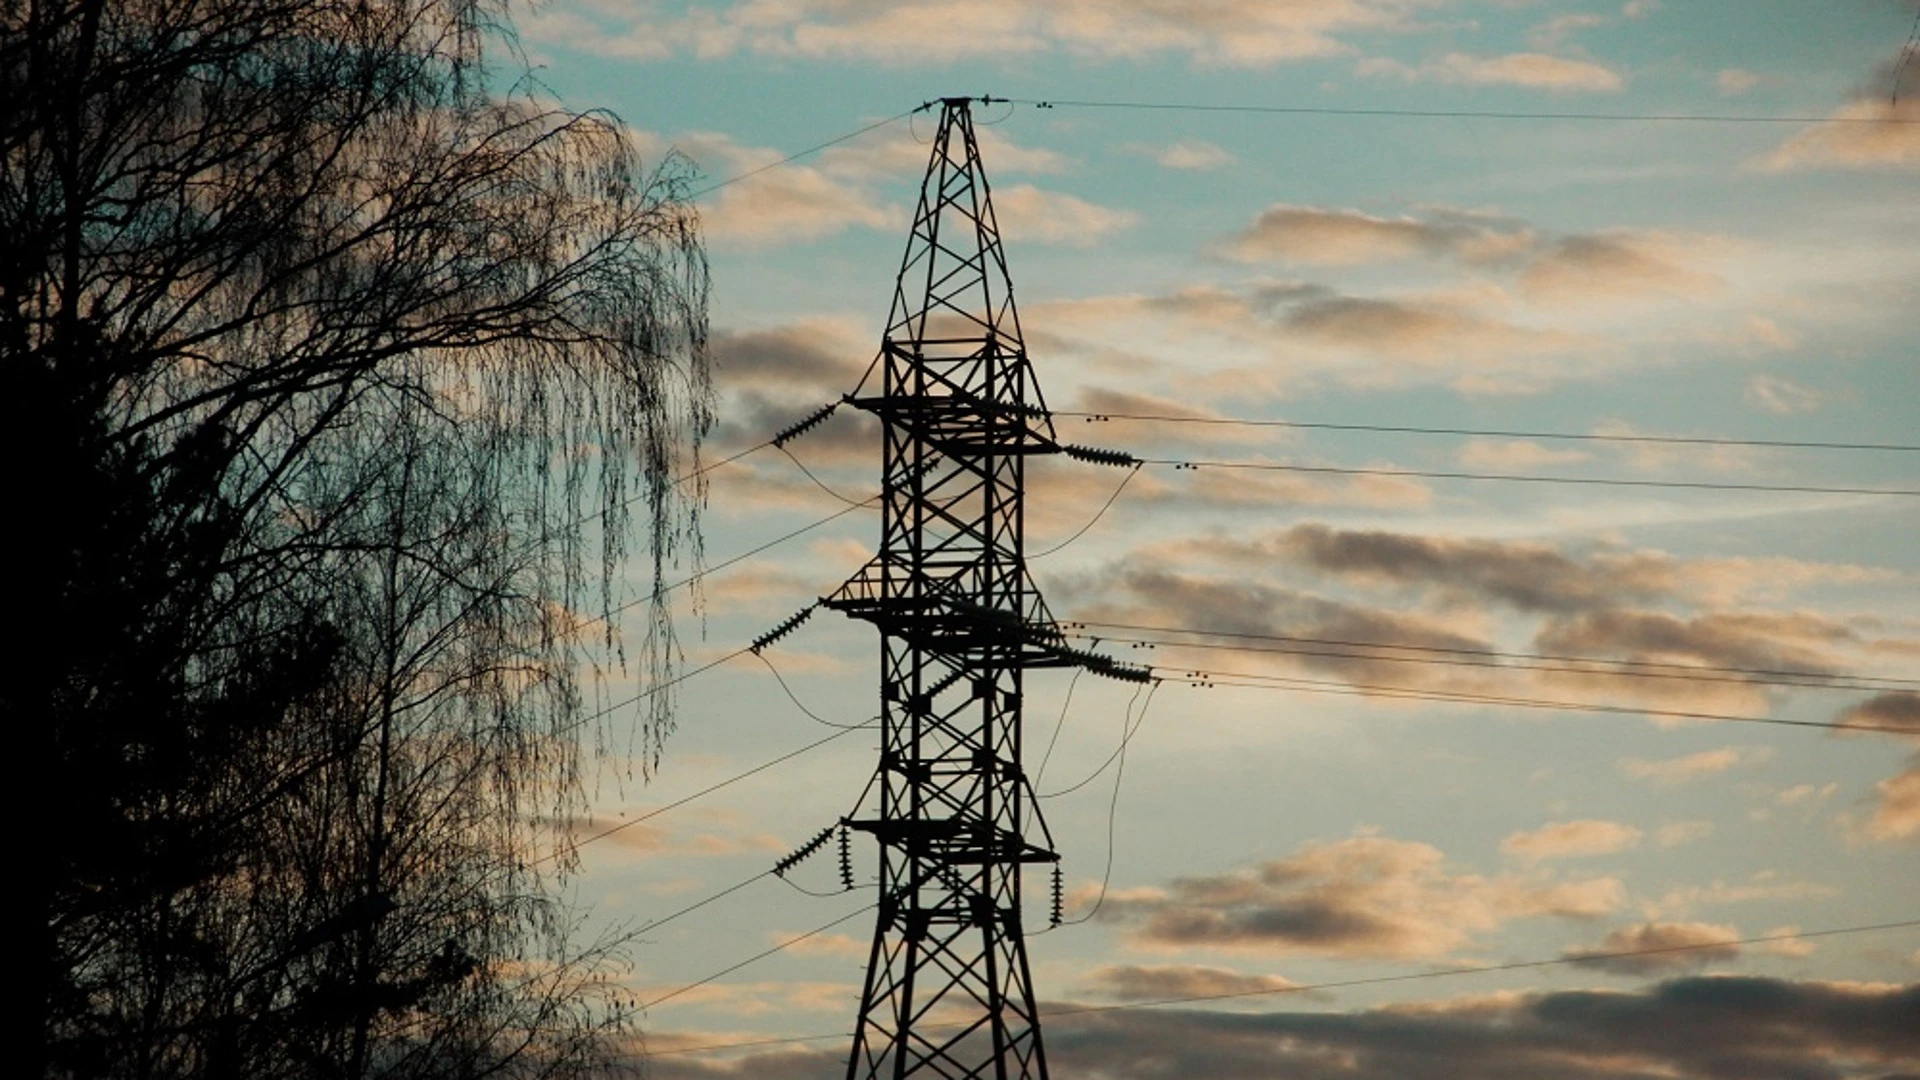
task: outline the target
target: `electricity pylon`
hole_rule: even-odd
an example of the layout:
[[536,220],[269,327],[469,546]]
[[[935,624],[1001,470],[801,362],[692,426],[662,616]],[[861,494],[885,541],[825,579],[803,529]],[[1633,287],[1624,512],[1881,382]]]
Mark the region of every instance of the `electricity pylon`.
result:
[[[882,731],[878,817],[848,823],[875,836],[880,848],[878,915],[847,1075],[850,1080],[901,1080],[906,1077],[1044,1079],[1047,1072],[1023,934],[1022,868],[1058,862],[1022,766],[1022,675],[1027,668],[1081,666],[1119,678],[1146,682],[1148,672],[1067,646],[1024,567],[1024,478],[1029,456],[1062,452],[1027,357],[967,98],[945,98],[879,356],[848,403],[876,414],[884,429],[882,531],[878,555],[824,604],[875,624],[881,632]],[[878,392],[865,393],[877,370]]]

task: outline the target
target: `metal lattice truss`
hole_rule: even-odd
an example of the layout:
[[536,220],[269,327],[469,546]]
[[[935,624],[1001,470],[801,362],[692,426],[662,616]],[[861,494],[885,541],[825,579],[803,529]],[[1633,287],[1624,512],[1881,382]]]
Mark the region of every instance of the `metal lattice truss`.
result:
[[[1067,648],[1024,568],[1024,476],[1027,457],[1061,450],[1028,361],[966,98],[946,99],[881,349],[860,390],[880,371],[879,393],[849,399],[880,417],[884,430],[883,526],[879,554],[825,603],[876,624],[882,633],[882,740],[878,817],[851,823],[875,836],[880,846],[880,905],[848,1078],[1043,1078],[1047,1075],[1022,930],[1021,870],[1028,863],[1057,863],[1021,764],[1022,673],[1027,667],[1083,664],[1123,678],[1145,677],[1106,658]],[[1038,826],[1043,843],[1028,842],[1028,826]]]

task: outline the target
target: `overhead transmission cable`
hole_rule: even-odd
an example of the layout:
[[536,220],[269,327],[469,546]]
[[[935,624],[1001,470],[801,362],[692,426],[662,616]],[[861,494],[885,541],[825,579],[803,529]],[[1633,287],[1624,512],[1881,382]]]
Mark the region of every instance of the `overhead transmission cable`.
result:
[[873,131],[899,122],[926,108],[926,103],[867,125],[789,155],[781,159],[736,175],[690,193],[688,199],[696,199],[759,175],[794,163],[837,145],[847,142]]
[[[1773,934],[1726,941],[1715,941],[1615,950],[1599,950],[1544,959],[1425,970],[1400,974],[1163,998],[1106,1005],[1071,1006],[1040,1012],[1040,1020],[1258,997],[1314,993],[1343,989],[1545,968],[1647,956],[1761,946],[1776,943],[1920,927],[1920,919]],[[817,1042],[852,1037],[847,1031],[750,1040],[648,1051],[648,1056],[666,1056]],[[922,1025],[927,1028],[964,1026],[965,1022]]]
[[1126,751],[1133,737],[1144,724],[1152,701],[1161,684],[1156,679],[1147,689],[1145,702],[1141,702],[1139,716],[1125,732],[1117,751],[1117,769],[1108,807],[1105,862],[1097,897],[1087,912],[1073,919],[1062,919],[1048,930],[1083,924],[1098,915],[1108,894],[1115,859],[1117,836],[1116,829],[1118,805],[1125,773]]
[[[1293,656],[1343,661],[1474,667],[1503,672],[1540,672],[1608,677],[1726,683],[1739,685],[1874,692],[1903,689],[1916,684],[1913,680],[1885,680],[1841,674],[1783,673],[1790,677],[1724,672],[1720,669],[1665,665],[1667,671],[1599,666],[1630,662],[1599,659],[1576,659],[1569,663],[1509,662],[1530,655],[1460,649],[1445,650],[1452,655],[1398,655],[1387,652],[1361,652],[1330,648],[1258,645],[1068,632],[1068,636],[1150,648],[1190,649]],[[1207,636],[1205,631],[1184,631],[1167,628],[1170,632]],[[1406,647],[1387,645],[1371,645],[1362,647],[1386,650]],[[1318,645],[1317,639],[1296,639]]]
[[1120,497],[1139,472],[1142,464],[1135,463],[1094,515],[1076,531],[1060,542],[1040,552],[1027,556],[1028,560],[1035,560],[1049,556],[1067,547],[1077,541],[1097,524]]
[[1662,718],[1782,726],[1833,731],[1858,731],[1910,735],[1912,729],[1900,726],[1853,722],[1825,722],[1600,703],[1566,701],[1376,684],[1326,681],[1255,673],[1218,671],[1202,669],[1158,669],[1154,676],[1165,681],[1203,688],[1228,687],[1469,704],[1480,704],[1555,711],[1658,717]]
[[1426,435],[1603,442],[1609,443],[1804,449],[1850,451],[1920,452],[1920,444],[1906,444],[1741,438],[1714,436],[1685,436],[1457,428],[1378,424],[1273,420],[1168,414],[1051,410],[1054,416],[1080,417],[1091,423],[1118,420],[1153,423]]
[[1067,108],[1206,113],[1441,119],[1446,118],[1504,120],[1727,124],[1917,124],[1920,118],[1701,113],[1611,113],[1564,111],[1449,110],[1384,107],[1298,106],[1246,104],[1226,104],[1068,99],[995,99],[1042,109]]
[[787,682],[782,674],[766,655],[764,650],[755,649],[750,651],[766,666],[789,701],[803,714],[816,723],[826,727],[846,730],[872,730],[872,724],[845,724],[829,720],[821,716],[802,702]]
[[727,967],[693,983],[688,984],[642,1004],[641,1009],[649,1009],[713,982],[725,976],[834,928],[858,916],[874,910],[879,906],[877,902],[851,912]]
[[[1920,679],[1878,675],[1840,674],[1810,670],[1698,665],[1642,660],[1615,659],[1574,654],[1512,652],[1429,645],[1295,635],[1270,634],[1091,620],[1067,620],[1059,624],[1063,629],[1084,628],[1101,628],[1131,631],[1181,634],[1225,639],[1299,643],[1473,656],[1487,656],[1574,663],[1608,664],[1626,667],[1676,671],[1684,673],[1703,672],[1814,680],[1840,677],[1858,681],[1890,684],[1894,686],[1920,686]],[[1101,640],[1122,640],[1100,635]]]
[[849,725],[831,734],[715,783],[707,787],[631,819],[626,820],[571,843],[564,848],[532,861],[536,865],[570,854],[589,844],[605,839],[765,771],[827,745],[857,730],[871,730],[865,725]]
[[1841,486],[1770,484],[1739,482],[1653,480],[1613,477],[1589,477],[1372,467],[1323,466],[1273,462],[1139,457],[1141,463],[1190,470],[1211,469],[1427,479],[1560,484],[1637,488],[1812,494],[1920,497],[1920,489],[1878,488]]

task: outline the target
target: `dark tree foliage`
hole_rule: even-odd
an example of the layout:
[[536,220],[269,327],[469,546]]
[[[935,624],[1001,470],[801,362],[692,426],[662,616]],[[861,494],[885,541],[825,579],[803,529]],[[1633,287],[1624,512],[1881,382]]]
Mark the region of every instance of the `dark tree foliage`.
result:
[[[670,559],[697,552],[697,493],[673,485],[711,421],[705,350],[705,268],[680,166],[642,171],[616,123],[511,92],[485,59],[511,39],[495,0],[0,0],[0,433],[13,486],[8,526],[17,637],[0,690],[0,715],[14,739],[17,908],[26,912],[11,950],[23,1075],[418,1077],[578,1074],[616,1050],[629,1015],[607,976],[612,952],[570,945],[568,916],[550,898],[567,861],[548,827],[578,806],[588,698],[576,673],[592,655],[621,656],[611,619],[630,536],[643,536],[655,587],[641,675],[660,679],[677,657],[658,587]],[[671,716],[654,697],[643,755],[656,756]]]

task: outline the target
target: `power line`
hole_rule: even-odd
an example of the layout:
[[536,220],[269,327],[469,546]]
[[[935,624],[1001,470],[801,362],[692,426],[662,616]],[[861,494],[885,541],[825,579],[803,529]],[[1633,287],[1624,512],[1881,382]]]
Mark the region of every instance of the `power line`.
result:
[[874,501],[880,497],[876,495],[866,500],[856,500],[842,493],[828,485],[822,480],[782,443],[774,443],[778,448],[815,486],[832,497],[851,506],[863,505],[867,502]]
[[1349,117],[1455,118],[1466,119],[1750,124],[1914,124],[1920,120],[1904,118],[1693,113],[1664,113],[1531,112],[1488,110],[1452,110],[1315,106],[1288,106],[1053,99],[995,99],[1042,109],[1068,108],[1244,114],[1340,116]]
[[921,105],[789,155],[779,160],[734,176],[691,193],[687,198],[695,199],[769,171],[786,166],[816,153],[856,138],[867,133],[898,122],[923,109],[927,106]]
[[566,734],[586,724],[644,700],[750,652],[750,648],[744,647],[701,666],[644,689],[621,701],[604,707],[591,714],[578,719],[559,734]]
[[1878,443],[1759,439],[1707,436],[1664,436],[1435,427],[1398,425],[1251,419],[1157,414],[1052,410],[1054,416],[1082,417],[1089,422],[1117,420],[1157,423],[1450,436],[1510,438],[1640,444],[1687,445],[1861,451],[1920,452],[1920,445]]
[[[1569,665],[1502,662],[1514,655],[1491,651],[1476,656],[1416,656],[1205,642],[1082,634],[1068,636],[1151,647],[1184,648],[1348,660],[1443,666],[1466,666],[1506,672],[1547,672],[1624,678],[1657,679],[1852,691],[1883,691],[1897,688],[1892,685],[1834,675],[1817,677],[1820,681],[1711,673],[1707,672],[1617,670]],[[1605,664],[1613,661],[1595,660],[1588,663]]]
[[1385,467],[1356,467],[1314,466],[1284,463],[1163,458],[1139,458],[1140,463],[1194,470],[1209,468],[1232,470],[1456,480],[1517,482],[1643,488],[1784,493],[1863,495],[1920,497],[1920,489],[1895,489],[1802,485],[1779,485],[1733,482],[1644,480],[1624,478],[1579,477],[1527,474],[1485,473],[1443,470],[1420,470]]
[[[718,791],[840,739],[854,731],[869,729],[864,725],[846,727],[834,733],[639,816],[622,822],[570,844],[565,848],[533,861],[533,865],[559,858],[577,851],[588,844],[604,839]],[[683,677],[689,677],[748,651],[744,649]]]
[[[1644,956],[1763,945],[1781,942],[1885,931],[1920,926],[1920,919],[1876,924],[1766,935],[1741,939],[1581,953],[1540,960],[1519,961],[1479,966],[1464,966],[1391,975],[1207,994],[1171,997],[1109,1005],[1074,1006],[1042,1012],[1041,1019],[1127,1011],[1244,998],[1320,992],[1343,989],[1562,966]],[[649,1051],[649,1056],[665,1056],[806,1043],[849,1037],[849,1033],[837,1032],[742,1041]]]
[[782,674],[767,656],[764,649],[757,649],[752,652],[766,666],[789,701],[805,716],[816,723],[826,727],[847,730],[875,730],[874,724],[844,724],[824,718],[803,703],[789,685]]
[[1156,679],[1204,688],[1227,687],[1469,704],[1483,704],[1556,711],[1642,716],[1736,723],[1744,723],[1839,731],[1862,731],[1909,735],[1913,732],[1905,727],[1847,722],[1825,722],[1653,708],[1602,703],[1588,703],[1359,683],[1343,683],[1252,673],[1191,669],[1178,673],[1156,672]]
[[[1289,635],[1226,631],[1091,620],[1071,620],[1060,623],[1063,629],[1095,627],[1145,632],[1173,633],[1220,638],[1401,650],[1416,652],[1476,656],[1495,656],[1559,662],[1609,664],[1627,667],[1693,672],[1724,673],[1768,677],[1819,679],[1835,677],[1833,673],[1806,670],[1694,665],[1654,661],[1615,659],[1567,654],[1493,651],[1440,646]],[[1845,675],[1850,679],[1903,686],[1920,686],[1920,679],[1872,675]]]
[[[678,581],[660,588],[661,593],[670,592],[690,585],[714,573],[759,555],[770,549],[835,521],[857,510],[871,508],[881,497],[877,495],[863,502],[856,503],[825,517],[791,531],[721,562],[709,566]],[[617,615],[653,598],[649,596],[633,599],[613,609],[608,615]]]
[[682,995],[809,939],[878,907],[878,902],[854,911],[721,970],[702,979],[644,1003],[641,1009],[650,1009],[674,998]]
[[1064,540],[1042,551],[1026,557],[1031,561],[1052,555],[1074,543],[1096,525],[1114,504],[1139,472],[1141,467],[1136,463],[1127,473],[1092,518]]
[[1096,900],[1086,913],[1075,919],[1061,921],[1054,927],[1080,925],[1093,919],[1100,911],[1108,894],[1116,851],[1116,835],[1117,807],[1124,779],[1127,747],[1144,723],[1153,698],[1160,686],[1156,680],[1147,690],[1147,698],[1141,705],[1139,716],[1125,732],[1117,752],[1118,766],[1108,808],[1105,863]]

